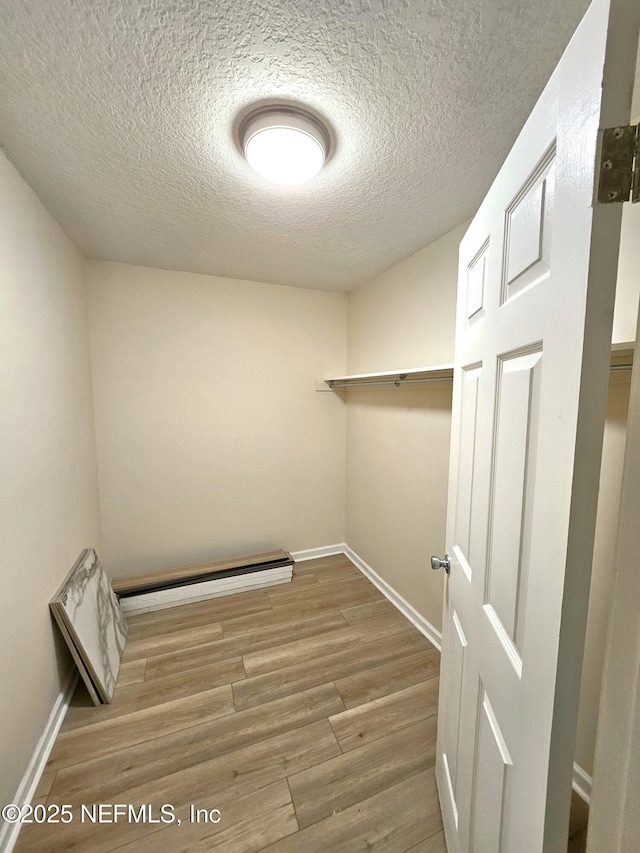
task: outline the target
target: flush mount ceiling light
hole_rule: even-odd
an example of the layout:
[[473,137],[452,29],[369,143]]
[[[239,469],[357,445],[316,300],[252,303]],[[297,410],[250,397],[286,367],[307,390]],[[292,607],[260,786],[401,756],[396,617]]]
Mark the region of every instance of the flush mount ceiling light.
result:
[[329,133],[319,120],[305,111],[285,106],[262,108],[250,114],[240,126],[240,144],[247,160],[253,169],[266,180],[283,185],[296,185],[306,183],[318,174],[326,159],[329,149]]

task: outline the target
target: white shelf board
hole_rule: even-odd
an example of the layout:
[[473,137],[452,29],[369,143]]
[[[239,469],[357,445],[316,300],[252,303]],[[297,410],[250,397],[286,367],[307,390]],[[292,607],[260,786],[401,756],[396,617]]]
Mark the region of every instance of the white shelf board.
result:
[[406,368],[400,369],[327,378],[316,383],[318,390],[331,390],[356,386],[369,386],[440,381],[450,381],[453,377],[453,364],[448,364],[415,368]]
[[611,348],[610,371],[610,383],[617,384],[629,384],[631,379],[631,371],[633,366],[634,358],[635,342],[631,341],[629,342],[621,342],[613,344]]
[[611,351],[611,362],[612,366],[625,364],[630,366],[633,364],[635,345],[635,341],[630,341],[628,342],[620,342],[612,344]]

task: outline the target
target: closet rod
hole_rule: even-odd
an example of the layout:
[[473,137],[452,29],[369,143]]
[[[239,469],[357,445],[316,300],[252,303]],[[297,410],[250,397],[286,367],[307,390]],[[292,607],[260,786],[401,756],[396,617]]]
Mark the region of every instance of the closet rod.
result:
[[441,377],[434,377],[415,379],[395,379],[376,381],[350,382],[340,382],[333,380],[329,380],[329,386],[333,388],[365,387],[393,385],[398,386],[406,384],[441,382],[451,382],[453,378],[446,376]]
[[625,364],[621,365],[610,365],[610,372],[627,371],[631,371],[633,366],[632,364]]

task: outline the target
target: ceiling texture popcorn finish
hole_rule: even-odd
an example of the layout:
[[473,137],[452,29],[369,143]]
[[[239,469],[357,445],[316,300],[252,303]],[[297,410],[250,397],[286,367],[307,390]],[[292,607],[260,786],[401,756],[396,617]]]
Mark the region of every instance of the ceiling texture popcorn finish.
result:
[[[331,0],[23,0],[0,0],[0,145],[79,248],[93,258],[329,290],[348,290],[421,248],[473,214],[586,7],[587,0]],[[327,122],[333,135],[331,157],[314,180],[300,187],[278,187],[258,178],[244,159],[236,138],[238,124],[253,107],[272,102],[305,106]]]

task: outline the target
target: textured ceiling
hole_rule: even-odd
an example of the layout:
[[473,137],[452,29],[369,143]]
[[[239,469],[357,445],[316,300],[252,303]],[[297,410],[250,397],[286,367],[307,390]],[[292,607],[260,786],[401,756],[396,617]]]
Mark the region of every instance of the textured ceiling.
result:
[[[346,290],[398,262],[473,214],[586,7],[585,0],[205,0],[0,0],[0,145],[79,248],[89,257],[329,290]],[[271,100],[303,103],[326,118],[336,138],[334,155],[315,181],[299,188],[278,188],[264,182],[252,172],[235,147],[232,130],[239,114],[253,103]]]

